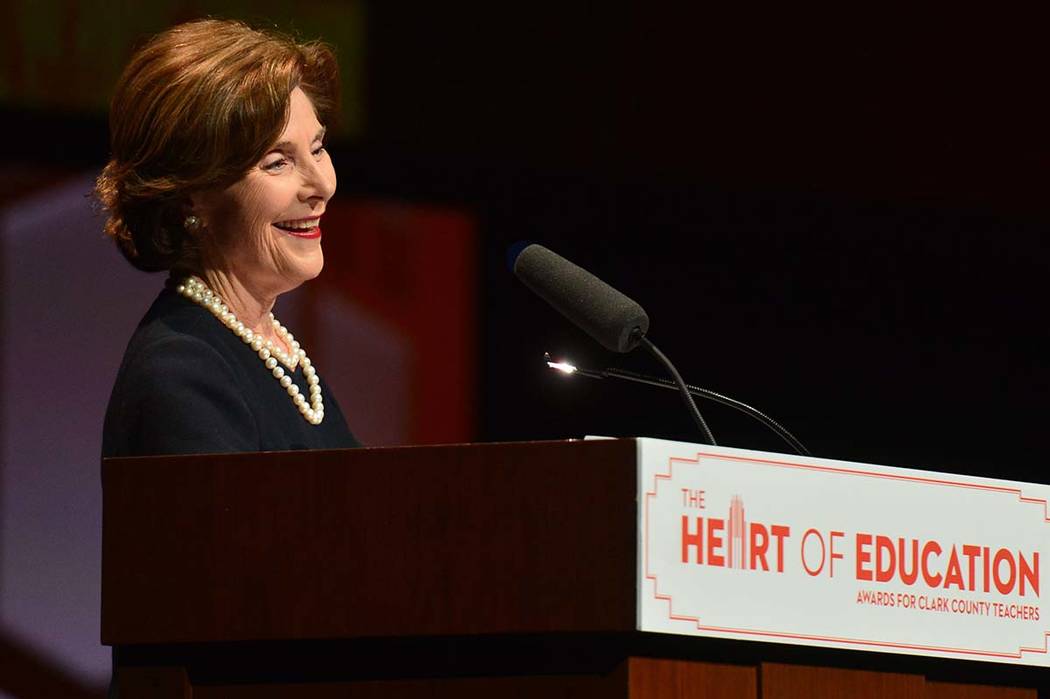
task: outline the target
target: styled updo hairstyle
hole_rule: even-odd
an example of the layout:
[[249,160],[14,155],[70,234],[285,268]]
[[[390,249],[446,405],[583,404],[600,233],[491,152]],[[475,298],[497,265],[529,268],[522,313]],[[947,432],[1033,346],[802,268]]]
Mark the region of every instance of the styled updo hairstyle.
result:
[[104,229],[134,267],[146,271],[193,267],[199,248],[192,233],[184,228],[191,192],[230,185],[244,176],[265,154],[286,127],[290,93],[299,86],[311,100],[320,122],[326,125],[334,115],[338,97],[338,69],[332,49],[321,42],[298,43],[288,37],[255,29],[236,21],[208,19],[178,25],[157,35],[134,54],[117,85],[110,109],[111,159],[96,181],[96,195],[109,216]]

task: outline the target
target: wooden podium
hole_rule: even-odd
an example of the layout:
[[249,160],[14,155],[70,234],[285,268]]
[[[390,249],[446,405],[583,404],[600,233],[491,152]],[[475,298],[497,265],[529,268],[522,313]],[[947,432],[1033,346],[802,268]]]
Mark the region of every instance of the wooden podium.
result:
[[469,445],[104,460],[104,514],[102,609],[102,643],[114,646],[120,699],[143,697],[740,697],[890,697],[1037,698],[1045,670],[1003,665],[636,632],[636,452],[634,440]]

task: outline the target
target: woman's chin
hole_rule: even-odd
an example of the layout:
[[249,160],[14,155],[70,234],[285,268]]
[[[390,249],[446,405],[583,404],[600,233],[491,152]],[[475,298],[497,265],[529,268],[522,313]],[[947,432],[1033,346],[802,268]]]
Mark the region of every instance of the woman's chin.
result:
[[317,277],[322,272],[324,261],[319,244],[314,251],[294,253],[286,256],[285,263],[280,266],[280,272],[285,281],[285,285],[289,291],[300,285]]
[[301,279],[300,283],[311,280],[319,276],[323,269],[324,263],[323,256],[318,245],[317,253],[308,260],[303,260],[296,270],[300,272]]
[[296,275],[301,277],[303,281],[312,279],[319,275],[323,267],[324,259],[320,237],[306,238],[291,236],[284,236],[281,247],[289,268],[295,271]]

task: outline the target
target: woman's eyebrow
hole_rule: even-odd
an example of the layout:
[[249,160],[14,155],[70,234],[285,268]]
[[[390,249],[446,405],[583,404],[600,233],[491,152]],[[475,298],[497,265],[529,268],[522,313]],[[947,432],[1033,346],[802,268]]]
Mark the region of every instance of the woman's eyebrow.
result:
[[[276,150],[284,150],[294,146],[292,141],[285,140],[275,144],[271,149],[271,151]],[[322,139],[326,132],[326,127],[322,126],[312,140],[311,143]]]

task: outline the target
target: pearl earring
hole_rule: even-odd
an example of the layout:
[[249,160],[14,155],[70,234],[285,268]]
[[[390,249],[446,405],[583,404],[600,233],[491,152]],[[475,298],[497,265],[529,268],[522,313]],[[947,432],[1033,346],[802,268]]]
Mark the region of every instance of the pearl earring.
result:
[[197,232],[200,229],[201,225],[200,219],[194,215],[188,215],[184,220],[183,226],[188,232],[193,233]]

